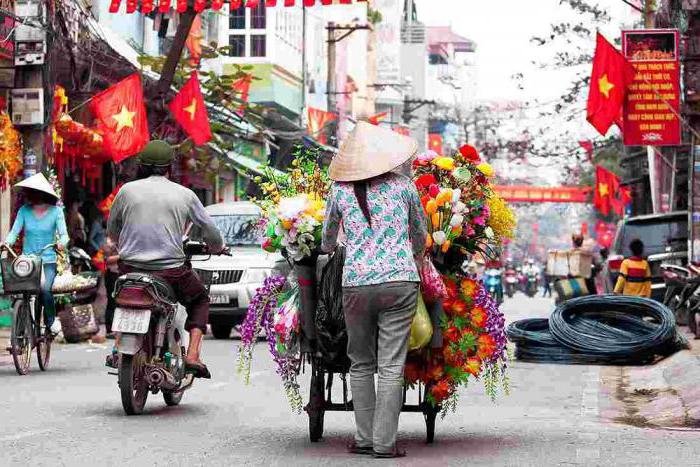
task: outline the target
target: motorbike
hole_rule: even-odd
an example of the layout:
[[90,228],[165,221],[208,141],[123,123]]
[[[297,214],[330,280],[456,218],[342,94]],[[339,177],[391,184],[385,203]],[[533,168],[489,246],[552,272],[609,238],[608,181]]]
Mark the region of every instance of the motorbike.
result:
[[537,273],[533,271],[529,271],[526,276],[527,276],[527,283],[526,288],[527,296],[531,298],[537,295],[538,287],[538,277]]
[[86,251],[81,248],[77,247],[71,247],[69,251],[68,250],[68,255],[72,273],[74,274],[78,274],[82,272],[91,271],[94,269],[92,261],[92,258],[88,255]]
[[687,325],[696,338],[700,338],[700,269],[690,264],[688,268],[670,264],[662,264],[661,267],[663,278],[666,286],[666,290],[663,303],[673,311],[677,325]]
[[518,283],[518,279],[515,270],[506,270],[505,275],[505,292],[508,298],[512,298],[517,290]]
[[503,303],[504,298],[503,293],[502,274],[500,270],[496,269],[487,269],[484,274],[484,284],[486,288],[489,293],[496,301],[499,304]]
[[[120,390],[123,409],[128,416],[142,413],[149,392],[156,394],[160,391],[167,406],[179,405],[185,391],[192,387],[195,375],[185,370],[185,357],[189,342],[189,333],[185,331],[186,309],[177,302],[173,291],[169,284],[147,273],[137,272],[120,276],[115,286],[116,309],[114,315],[112,330],[120,334],[112,364],[117,366],[118,385]],[[187,262],[191,262],[193,256],[212,256],[204,243],[187,241],[184,246]],[[212,277],[203,277],[207,271],[197,271],[208,290]],[[231,254],[225,251],[221,254]]]

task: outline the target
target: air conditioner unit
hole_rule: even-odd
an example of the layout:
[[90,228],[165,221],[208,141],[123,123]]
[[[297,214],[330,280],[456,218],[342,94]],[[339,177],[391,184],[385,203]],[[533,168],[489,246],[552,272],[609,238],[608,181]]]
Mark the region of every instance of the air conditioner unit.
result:
[[43,11],[42,4],[41,0],[16,0],[15,2],[14,11],[15,15],[21,18],[29,18],[31,17],[36,18],[43,17]]
[[39,65],[44,63],[46,51],[46,32],[42,29],[26,25],[18,25],[15,31],[15,66]]
[[40,125],[44,124],[44,94],[42,88],[27,88],[23,89],[15,89],[11,90],[12,104],[12,120],[15,125]]

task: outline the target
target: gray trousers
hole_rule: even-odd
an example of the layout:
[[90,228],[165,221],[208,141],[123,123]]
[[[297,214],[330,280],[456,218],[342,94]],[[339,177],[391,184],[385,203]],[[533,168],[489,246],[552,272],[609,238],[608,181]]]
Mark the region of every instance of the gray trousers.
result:
[[[361,447],[373,447],[376,452],[392,452],[395,447],[399,417],[403,400],[403,375],[408,347],[408,341],[412,319],[416,311],[418,292],[418,283],[406,282],[393,282],[378,285],[343,288],[343,304],[348,336],[348,355],[351,361],[350,378],[357,430],[355,438],[356,444]],[[375,395],[374,372],[378,372],[378,388]]]

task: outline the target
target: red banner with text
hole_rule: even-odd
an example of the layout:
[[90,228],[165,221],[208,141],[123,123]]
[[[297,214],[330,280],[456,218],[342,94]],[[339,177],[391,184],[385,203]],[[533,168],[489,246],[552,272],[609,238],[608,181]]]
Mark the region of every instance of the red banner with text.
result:
[[625,146],[673,146],[681,144],[681,126],[679,118],[680,102],[680,65],[678,47],[680,33],[676,30],[630,30],[622,32],[622,44],[624,57],[634,66],[636,72],[633,82],[629,87],[626,101],[623,111],[623,138]]

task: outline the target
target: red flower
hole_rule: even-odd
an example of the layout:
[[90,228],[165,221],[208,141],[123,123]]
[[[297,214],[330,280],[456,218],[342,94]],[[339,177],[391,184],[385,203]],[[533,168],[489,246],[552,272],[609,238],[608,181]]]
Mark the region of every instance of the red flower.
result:
[[436,198],[440,192],[440,187],[436,184],[431,184],[428,189],[429,189],[429,193],[431,197]]
[[443,380],[432,386],[430,390],[433,397],[436,403],[440,403],[448,398],[452,392],[452,389],[449,384],[446,380]]
[[460,299],[456,299],[453,303],[450,311],[456,316],[465,317],[468,313],[468,307],[467,305],[464,301]]
[[470,315],[472,325],[479,328],[483,328],[485,326],[487,319],[487,315],[485,311],[482,307],[477,307],[472,309]]
[[452,343],[457,343],[461,338],[461,334],[460,330],[456,327],[452,326],[443,332],[443,337],[447,342]]
[[478,358],[472,357],[468,358],[463,368],[464,371],[474,376],[478,376],[481,372],[481,360]]
[[424,208],[425,208],[427,203],[432,199],[429,195],[426,195],[421,198],[421,202]]
[[459,297],[459,292],[457,284],[452,280],[450,279],[445,278],[445,281],[444,281],[447,292],[448,299],[454,300]]
[[477,342],[477,355],[480,359],[484,360],[492,357],[496,349],[496,345],[495,341],[491,335],[487,334],[483,334],[478,337]]
[[408,361],[405,366],[404,375],[405,382],[409,384],[414,384],[421,380],[423,376],[423,372],[419,363],[411,361]]
[[459,150],[463,157],[470,162],[477,163],[481,161],[480,157],[477,151],[473,146],[467,144],[462,146]]
[[456,349],[449,345],[443,348],[443,353],[444,357],[447,364],[452,367],[458,368],[462,366],[464,362],[464,357],[460,351]]
[[431,362],[426,373],[427,378],[432,381],[439,381],[444,375],[444,368],[442,364],[435,362]]
[[426,174],[417,178],[415,182],[416,187],[420,190],[426,189],[432,185],[437,183],[436,178],[431,174]]

